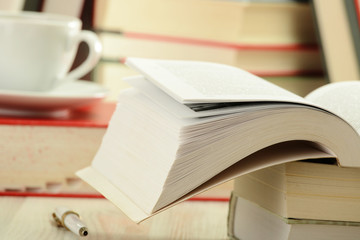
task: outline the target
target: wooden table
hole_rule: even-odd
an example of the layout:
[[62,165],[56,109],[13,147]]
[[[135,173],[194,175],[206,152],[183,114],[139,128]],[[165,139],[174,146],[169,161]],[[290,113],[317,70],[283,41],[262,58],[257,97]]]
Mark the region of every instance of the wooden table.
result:
[[51,215],[54,209],[58,206],[66,206],[79,213],[89,230],[89,236],[81,239],[132,239],[136,240],[153,239],[190,239],[194,240],[198,239],[215,240],[227,239],[226,230],[228,202],[211,202],[189,201],[184,202],[172,208],[153,217],[138,225],[129,220],[121,211],[106,199],[63,198],[47,197],[12,197],[4,196],[0,198],[0,239],[49,239],[53,240],[60,239],[79,239],[76,235],[61,228],[56,227],[53,223]]

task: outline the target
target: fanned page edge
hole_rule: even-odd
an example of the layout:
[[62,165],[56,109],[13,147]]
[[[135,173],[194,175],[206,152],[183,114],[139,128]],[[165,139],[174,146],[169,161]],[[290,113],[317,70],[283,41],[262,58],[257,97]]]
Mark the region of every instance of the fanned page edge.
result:
[[103,175],[90,166],[76,172],[76,175],[89,184],[115,205],[134,222],[139,223],[184,201],[192,197],[210,189],[216,186],[248,173],[278,164],[312,158],[333,158],[334,156],[306,143],[301,143],[305,141],[292,141],[274,145],[256,152],[245,158],[239,161],[235,164],[222,172],[218,174],[192,191],[186,194],[182,197],[159,210],[150,214],[146,213],[135,204],[123,193]]

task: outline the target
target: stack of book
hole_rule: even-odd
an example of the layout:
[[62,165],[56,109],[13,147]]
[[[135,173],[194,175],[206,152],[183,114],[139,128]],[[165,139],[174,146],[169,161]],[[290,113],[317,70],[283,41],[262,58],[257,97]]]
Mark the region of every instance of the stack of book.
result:
[[229,210],[228,234],[235,239],[268,239],[272,240],[305,239],[357,239],[360,233],[360,168],[340,168],[335,165],[336,159],[329,159],[328,163],[320,162],[304,161],[288,163],[268,168],[247,174],[236,179]]
[[304,95],[325,83],[325,79],[322,75],[322,62],[317,43],[312,14],[309,4],[291,1],[281,2],[222,1],[214,0],[176,0],[172,1],[162,0],[151,1],[143,0],[106,0],[96,2],[94,17],[94,28],[98,33],[103,45],[103,52],[102,61],[99,65],[94,78],[112,89],[114,94],[109,96],[115,99],[120,89],[128,86],[121,81],[122,77],[136,74],[119,63],[128,57],[136,57],[181,60],[194,60],[214,62],[236,66],[263,77],[300,95]]
[[2,161],[0,163],[0,191],[5,193],[18,192],[43,192],[55,193],[64,192],[81,192],[96,193],[93,189],[79,179],[75,174],[76,171],[88,165],[92,160],[96,152],[99,147],[104,134],[108,126],[109,121],[115,109],[115,103],[100,102],[92,106],[87,106],[69,111],[64,110],[66,114],[54,112],[46,112],[42,115],[33,113],[28,116],[19,116],[12,114],[7,115],[2,108],[0,120],[0,130],[1,134],[0,143],[0,153]]

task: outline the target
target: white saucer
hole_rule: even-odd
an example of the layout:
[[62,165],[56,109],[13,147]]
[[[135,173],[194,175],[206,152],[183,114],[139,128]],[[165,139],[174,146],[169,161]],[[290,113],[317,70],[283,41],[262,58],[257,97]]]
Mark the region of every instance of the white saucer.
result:
[[93,82],[82,80],[75,80],[73,81],[66,82],[49,91],[45,92],[16,91],[12,90],[4,90],[0,89],[0,108],[18,111],[60,111],[92,104],[103,99],[109,91],[100,85]]

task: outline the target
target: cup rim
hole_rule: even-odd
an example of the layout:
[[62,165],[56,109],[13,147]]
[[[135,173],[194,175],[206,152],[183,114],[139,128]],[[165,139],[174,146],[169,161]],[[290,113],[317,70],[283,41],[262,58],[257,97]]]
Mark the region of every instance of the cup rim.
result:
[[17,12],[1,11],[0,9],[0,22],[13,22],[26,23],[33,24],[56,25],[68,25],[69,23],[74,24],[81,24],[81,22],[78,18],[70,16],[58,14],[51,13],[37,12],[27,11]]

